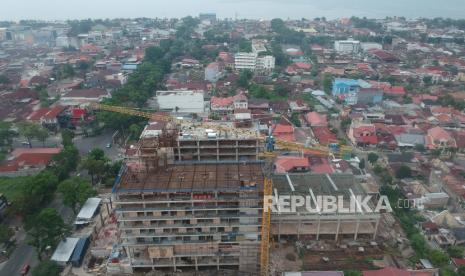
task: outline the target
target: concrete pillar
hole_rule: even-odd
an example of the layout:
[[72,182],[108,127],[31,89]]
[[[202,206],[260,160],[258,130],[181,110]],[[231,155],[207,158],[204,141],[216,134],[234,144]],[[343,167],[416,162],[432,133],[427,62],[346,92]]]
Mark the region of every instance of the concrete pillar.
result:
[[356,227],[354,237],[354,241],[357,240],[359,228],[360,222],[358,218],[357,220]]
[[178,157],[179,159],[177,160],[182,161],[181,150],[180,143],[178,139],[177,141],[177,145]]
[[321,221],[321,217],[319,215],[318,220],[318,224],[317,229],[316,240],[319,240],[320,228]]
[[173,267],[175,273],[177,271],[176,264],[176,257],[173,257]]
[[339,232],[340,228],[340,218],[338,218],[337,223],[336,233],[335,237],[335,241],[339,240],[338,239]]
[[373,240],[375,240],[377,233],[378,228],[380,220],[380,218],[378,218],[376,222],[374,234],[373,232]]
[[281,220],[278,220],[278,242],[282,241],[281,240],[280,238],[281,228]]
[[301,220],[299,217],[298,221],[297,236],[298,240],[300,237],[300,232],[301,224]]
[[197,151],[198,161],[200,161],[200,142],[198,139],[197,144]]
[[198,268],[197,257],[194,257],[195,266],[195,270],[198,271]]
[[219,163],[220,158],[219,153],[219,140],[216,141],[217,156],[217,160]]
[[218,255],[216,261],[217,259],[217,270],[220,270],[219,260],[219,256]]

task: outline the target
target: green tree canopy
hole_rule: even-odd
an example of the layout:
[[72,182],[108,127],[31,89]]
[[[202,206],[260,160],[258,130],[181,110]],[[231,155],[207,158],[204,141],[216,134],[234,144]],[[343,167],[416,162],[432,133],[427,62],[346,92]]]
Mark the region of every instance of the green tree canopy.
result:
[[367,157],[369,162],[372,164],[376,163],[379,157],[376,153],[371,152],[367,155],[369,156]]
[[27,231],[28,237],[28,241],[30,245],[36,248],[38,255],[39,259],[41,259],[42,254],[48,246],[55,248],[58,244],[60,240],[64,238],[69,231],[69,227],[63,222],[63,220],[56,210],[52,208],[45,208],[36,216],[32,218],[26,223],[25,227]]
[[396,172],[396,177],[400,179],[407,178],[411,177],[412,176],[412,172],[410,168],[411,167],[405,166],[407,165],[403,165],[399,167]]
[[14,236],[14,232],[12,228],[5,224],[1,224],[0,227],[0,244],[2,244],[6,243]]
[[76,215],[77,212],[82,206],[88,198],[96,195],[96,192],[88,182],[83,179],[79,177],[72,177],[60,183],[58,187],[58,191],[63,195],[63,203],[67,206],[71,208]]
[[58,266],[56,262],[49,260],[48,260],[40,262],[34,269],[33,267],[32,274],[34,276],[59,276],[61,271],[60,267]]

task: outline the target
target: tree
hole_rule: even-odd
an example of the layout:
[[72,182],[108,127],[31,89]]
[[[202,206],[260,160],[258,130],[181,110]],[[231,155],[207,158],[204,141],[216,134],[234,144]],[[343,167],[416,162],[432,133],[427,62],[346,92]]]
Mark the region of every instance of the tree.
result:
[[457,273],[459,276],[465,276],[465,266],[459,266]]
[[24,216],[28,216],[34,214],[43,207],[43,206],[51,201],[54,193],[58,184],[58,178],[49,170],[44,170],[35,176],[23,179],[26,182],[22,186],[22,191],[20,195],[13,200],[13,209],[18,213]]
[[95,185],[97,179],[97,182],[105,172],[106,165],[104,161],[102,160],[97,160],[93,159],[88,156],[88,157],[85,158],[81,160],[81,164],[80,165],[82,169],[87,170],[89,174],[91,177],[91,181],[92,185]]
[[58,187],[58,191],[63,195],[63,203],[67,206],[71,208],[76,215],[77,212],[82,206],[88,198],[96,195],[96,192],[88,182],[79,177],[72,177],[60,183]]
[[63,148],[61,152],[53,157],[53,162],[52,169],[60,181],[66,179],[69,175],[70,172],[74,171],[77,167],[79,163],[79,152],[77,148],[72,144]]
[[323,79],[323,89],[326,94],[331,94],[332,90],[333,82],[333,78],[331,74],[324,74]]
[[29,144],[29,147],[32,148],[31,139],[36,138],[38,133],[40,132],[42,128],[40,125],[33,123],[26,122],[22,122],[18,124],[19,133],[26,138]]
[[0,75],[0,84],[6,84],[10,83],[10,79],[5,75],[1,74],[3,75]]
[[29,244],[36,248],[38,254],[39,260],[42,260],[42,255],[45,251],[48,246],[53,248],[57,246],[60,240],[64,238],[69,231],[68,227],[63,220],[56,210],[52,208],[45,208],[36,216],[27,221],[25,226],[29,239]]
[[371,152],[367,155],[369,156],[367,157],[369,162],[373,165],[376,163],[379,158],[379,156],[375,153]]
[[32,271],[32,276],[59,276],[61,271],[60,267],[58,266],[56,262],[50,260],[46,260],[39,263]]
[[38,140],[42,142],[43,147],[45,147],[45,142],[46,140],[49,136],[49,134],[47,130],[43,128],[41,128],[36,132],[35,136]]
[[7,122],[0,122],[0,147],[2,147],[11,146],[13,139],[16,135],[16,134],[11,128],[11,123]]
[[400,179],[408,178],[412,176],[411,168],[405,165],[401,165],[397,170],[396,173],[396,177]]
[[422,144],[415,144],[414,148],[416,151],[423,152],[426,150],[424,145]]
[[363,157],[360,161],[359,165],[359,169],[361,170],[365,169],[365,160]]
[[443,252],[439,250],[433,250],[429,253],[429,257],[432,263],[437,267],[441,267],[448,264],[449,262],[449,257]]
[[67,129],[65,129],[61,131],[62,143],[63,146],[65,147],[74,145],[72,139],[73,141],[74,135],[75,134],[71,131]]
[[102,176],[104,175],[109,161],[106,157],[103,150],[96,148],[95,148],[83,159],[81,161],[81,168],[87,170],[89,174],[91,177],[91,181],[92,185],[94,185],[96,180],[100,181]]
[[253,75],[252,71],[245,69],[247,70],[242,70],[240,73],[239,78],[237,82],[238,86],[243,88],[247,88],[249,87],[249,83],[253,76]]
[[464,256],[464,248],[460,246],[451,246],[447,248],[447,251],[450,257],[457,258],[463,258]]
[[10,239],[14,236],[14,232],[12,228],[11,228],[5,224],[1,224],[0,227],[0,244],[4,244],[10,241]]

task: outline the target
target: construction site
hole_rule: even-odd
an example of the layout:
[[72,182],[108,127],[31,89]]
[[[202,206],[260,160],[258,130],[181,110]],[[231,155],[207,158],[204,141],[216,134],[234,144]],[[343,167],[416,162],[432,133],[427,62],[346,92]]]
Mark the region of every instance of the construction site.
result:
[[[272,184],[275,194],[326,195],[364,195],[363,189],[352,175],[299,173],[273,174],[272,163],[263,161],[261,157],[271,158],[277,154],[263,154],[265,139],[252,129],[235,130],[233,126],[189,123],[164,123],[158,134],[151,137],[142,137],[135,148],[137,153],[126,159],[113,188],[113,197],[118,228],[118,244],[111,256],[119,256],[108,264],[115,273],[142,271],[176,272],[221,270],[226,271],[238,271],[243,275],[267,275],[273,260],[269,258],[270,242],[329,239],[335,241],[349,237],[356,241],[361,236],[370,240],[375,239],[380,218],[379,214],[366,214],[359,212],[348,214],[307,214],[302,209],[295,213],[279,213],[263,212],[264,195],[272,195]],[[277,146],[292,151],[300,150],[301,146],[276,141]],[[317,152],[322,153],[322,149],[318,147]]]

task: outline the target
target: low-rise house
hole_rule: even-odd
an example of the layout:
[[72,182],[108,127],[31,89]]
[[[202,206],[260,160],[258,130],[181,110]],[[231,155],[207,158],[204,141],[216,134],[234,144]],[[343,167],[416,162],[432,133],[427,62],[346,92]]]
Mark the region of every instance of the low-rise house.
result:
[[12,151],[4,164],[0,165],[0,175],[5,176],[15,176],[35,174],[43,169],[52,162],[53,157],[61,152],[62,148],[19,148]]
[[239,94],[229,97],[217,97],[215,96],[211,97],[210,101],[210,105],[211,111],[216,112],[222,114],[230,113],[234,111],[236,109],[248,109],[248,101],[247,96],[243,93],[239,93]]
[[275,162],[275,169],[276,173],[300,172],[305,172],[310,170],[310,163],[308,159],[308,158],[303,157],[289,156],[279,156]]
[[428,149],[435,149],[452,148],[456,148],[457,146],[455,139],[445,130],[441,127],[437,126],[432,128],[427,131],[426,140],[426,145]]
[[285,124],[279,123],[277,124],[272,126],[273,131],[272,134],[274,136],[279,140],[291,141],[291,142],[295,141],[294,128],[292,125],[288,124]]
[[333,143],[337,143],[338,141],[337,136],[332,132],[331,132],[329,128],[325,126],[320,126],[318,127],[312,127],[312,130],[315,137],[319,142],[322,145],[329,145]]
[[323,127],[328,126],[327,116],[323,114],[321,114],[317,112],[310,112],[305,115],[305,118],[308,124],[312,127]]
[[309,106],[303,101],[301,100],[297,100],[295,101],[289,101],[289,107],[292,112],[305,112],[310,110]]
[[387,267],[382,269],[376,270],[366,270],[362,271],[362,276],[434,276],[436,275],[438,270],[436,269],[413,270],[395,268],[393,267]]
[[295,62],[297,63],[293,63],[286,68],[285,70],[286,74],[291,75],[309,74],[311,73],[312,65],[308,63],[302,62]]
[[358,146],[375,145],[378,143],[376,132],[376,129],[375,125],[371,124],[366,124],[360,123],[358,124],[352,124],[348,131],[348,137],[353,144]]
[[110,98],[112,96],[108,92],[102,89],[94,88],[90,89],[81,89],[73,90],[68,92],[60,98],[60,104],[64,106],[87,106],[93,103],[97,103],[101,101],[106,98]]

